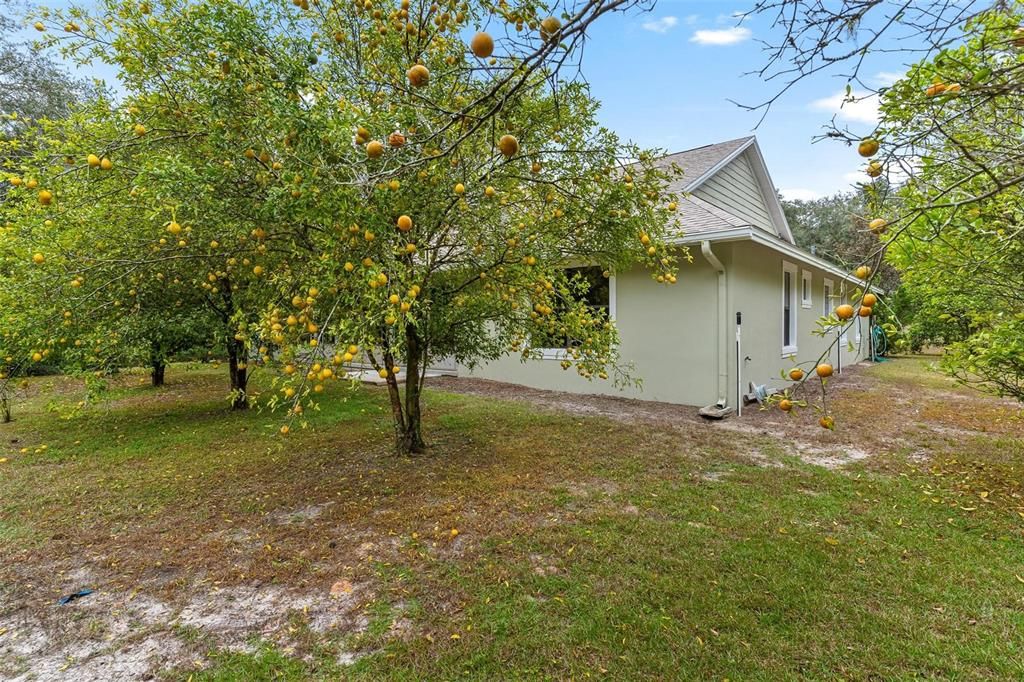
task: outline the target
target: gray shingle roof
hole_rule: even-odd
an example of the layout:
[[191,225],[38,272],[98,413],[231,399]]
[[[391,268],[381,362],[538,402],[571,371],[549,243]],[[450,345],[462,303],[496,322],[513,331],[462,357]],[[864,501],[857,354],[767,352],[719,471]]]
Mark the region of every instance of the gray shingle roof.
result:
[[692,195],[684,195],[679,198],[675,221],[672,226],[680,232],[690,235],[746,226],[747,222],[720,209]]
[[657,164],[666,167],[674,163],[683,171],[683,176],[671,184],[669,189],[679,196],[678,207],[674,224],[682,232],[691,235],[749,225],[747,221],[719,208],[688,193],[696,181],[752,139],[748,136],[666,155],[657,160]]
[[684,175],[677,183],[673,183],[672,190],[678,192],[689,191],[694,182],[738,149],[747,144],[753,136],[747,136],[742,138],[721,142],[666,155],[657,160],[656,164],[667,166],[674,163],[682,169]]

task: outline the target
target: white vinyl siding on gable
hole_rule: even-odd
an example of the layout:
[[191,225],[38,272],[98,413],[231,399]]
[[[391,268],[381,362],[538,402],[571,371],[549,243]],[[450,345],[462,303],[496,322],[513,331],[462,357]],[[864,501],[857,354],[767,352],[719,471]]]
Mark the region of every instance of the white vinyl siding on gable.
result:
[[745,219],[752,225],[777,235],[760,186],[745,152],[737,157],[696,189],[693,194],[703,200],[738,217]]
[[798,350],[797,343],[797,291],[798,283],[796,266],[787,262],[783,262],[782,285],[782,356],[784,357],[796,354]]

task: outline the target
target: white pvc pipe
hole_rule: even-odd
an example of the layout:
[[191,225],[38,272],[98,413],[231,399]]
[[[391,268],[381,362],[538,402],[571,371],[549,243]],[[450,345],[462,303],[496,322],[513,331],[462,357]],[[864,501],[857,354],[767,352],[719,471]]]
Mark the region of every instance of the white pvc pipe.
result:
[[718,273],[718,322],[716,334],[717,342],[718,400],[717,405],[724,408],[727,404],[727,348],[726,344],[728,323],[727,313],[726,271],[724,266],[711,249],[711,243],[707,240],[701,240],[701,251],[704,257]]

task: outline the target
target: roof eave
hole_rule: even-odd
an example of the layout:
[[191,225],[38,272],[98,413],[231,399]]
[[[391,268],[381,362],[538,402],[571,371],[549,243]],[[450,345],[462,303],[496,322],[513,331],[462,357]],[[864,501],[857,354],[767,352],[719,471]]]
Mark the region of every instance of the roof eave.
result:
[[[841,268],[802,249],[793,244],[772,236],[757,228],[747,226],[706,232],[702,233],[684,234],[671,244],[678,246],[697,244],[703,241],[718,242],[727,242],[748,240],[772,249],[784,255],[807,264],[812,265],[842,280],[856,284],[861,287],[867,287],[868,283]],[[874,290],[884,294],[884,290],[876,286]]]

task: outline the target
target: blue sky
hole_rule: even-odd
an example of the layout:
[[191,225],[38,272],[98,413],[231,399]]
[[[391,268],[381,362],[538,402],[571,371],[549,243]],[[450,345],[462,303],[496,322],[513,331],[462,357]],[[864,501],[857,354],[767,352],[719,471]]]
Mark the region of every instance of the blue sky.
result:
[[[600,121],[624,137],[647,147],[656,147],[672,152],[756,133],[775,184],[787,198],[810,199],[850,188],[852,182],[863,180],[863,163],[854,150],[834,141],[812,141],[838,111],[841,122],[865,134],[874,128],[875,110],[872,100],[840,108],[846,81],[831,74],[819,74],[786,93],[755,131],[761,113],[744,110],[727,100],[756,104],[775,94],[776,86],[744,73],[760,68],[767,58],[760,40],[771,41],[772,30],[766,18],[757,17],[740,22],[735,13],[749,9],[754,0],[659,0],[653,12],[606,16],[592,25],[583,56],[583,75],[602,104]],[[897,57],[869,57],[863,72],[876,85],[885,85],[906,69]],[[113,78],[113,71],[106,68],[97,74],[79,70],[80,75]],[[66,0],[54,0],[49,6],[67,5]]]
[[[758,69],[767,60],[760,40],[770,40],[771,26],[760,17],[739,23],[734,14],[753,3],[715,0],[660,0],[652,13],[601,19],[592,29],[583,60],[583,73],[603,107],[600,117],[603,123],[623,136],[641,144],[675,151],[756,133],[776,185],[787,198],[813,198],[849,188],[853,180],[863,180],[863,161],[854,150],[834,141],[812,142],[840,108],[846,80],[829,74],[818,75],[785,94],[755,131],[761,113],[746,111],[727,100],[756,104],[775,94],[776,87],[744,73]],[[876,111],[871,100],[841,109],[840,121],[865,134],[873,129]],[[887,84],[906,69],[897,57],[869,59],[865,72],[877,86]]]

